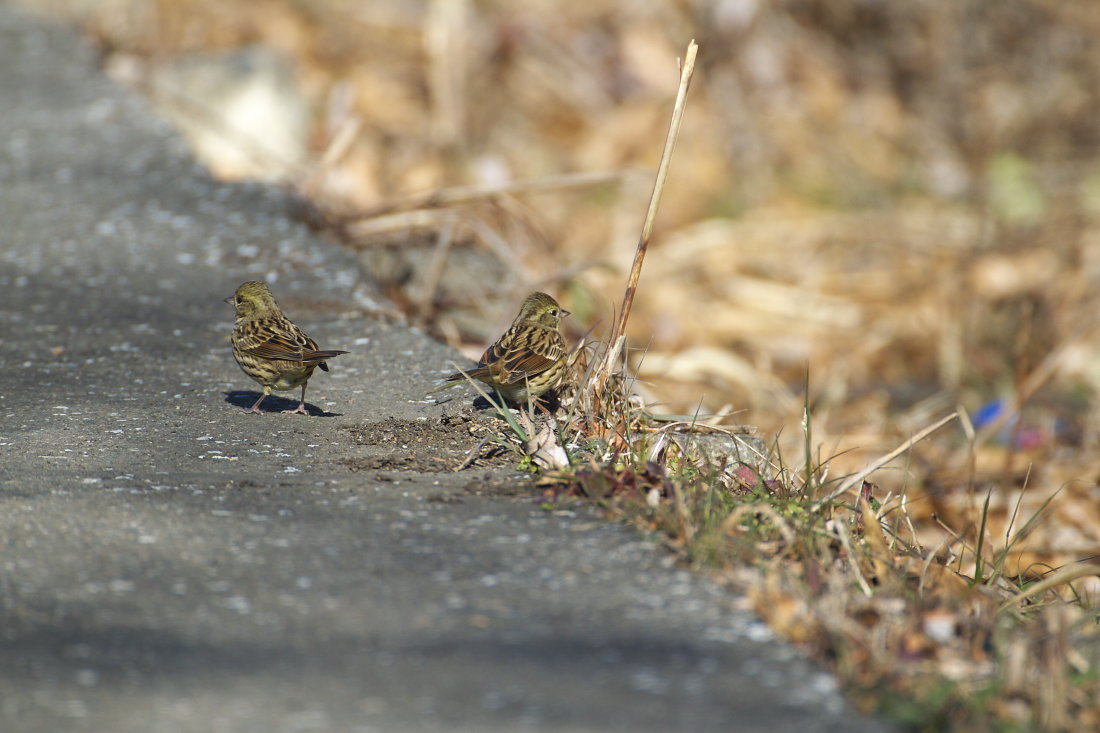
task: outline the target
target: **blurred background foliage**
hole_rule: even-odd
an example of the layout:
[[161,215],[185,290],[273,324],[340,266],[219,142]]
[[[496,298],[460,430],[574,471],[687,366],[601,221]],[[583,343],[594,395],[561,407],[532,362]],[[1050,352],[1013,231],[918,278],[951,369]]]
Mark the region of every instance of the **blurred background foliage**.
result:
[[292,186],[338,224],[325,228],[362,252],[365,276],[378,282],[411,320],[475,356],[503,328],[521,296],[538,287],[562,296],[577,337],[594,323],[605,333],[624,286],[676,89],[678,58],[692,37],[700,43],[699,64],[629,330],[640,387],[657,411],[725,413],[776,441],[788,460],[801,455],[803,409],[810,404],[814,442],[834,476],[852,471],[960,405],[979,431],[972,442],[956,425],[923,444],[901,468],[875,474],[883,491],[908,490],[913,514],[934,543],[940,519],[965,534],[988,487],[995,487],[993,535],[1002,537],[1022,490],[1021,517],[1062,488],[1053,520],[1015,549],[1021,567],[1093,556],[1100,545],[1096,396],[1100,375],[1096,321],[1100,258],[1100,16],[1091,0],[675,0],[667,2],[448,0],[19,0],[17,4],[76,22],[96,44],[109,74],[142,90],[187,133],[211,171],[228,178],[264,178]]

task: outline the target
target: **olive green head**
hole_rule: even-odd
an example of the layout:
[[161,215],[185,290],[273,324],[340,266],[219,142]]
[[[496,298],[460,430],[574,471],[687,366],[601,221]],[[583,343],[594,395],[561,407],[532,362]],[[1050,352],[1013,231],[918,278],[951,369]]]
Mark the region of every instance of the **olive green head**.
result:
[[280,313],[279,308],[269,287],[263,281],[248,281],[239,286],[232,297],[224,300],[235,307],[237,319],[265,316]]
[[557,329],[562,318],[569,315],[569,311],[564,310],[551,296],[541,292],[535,292],[528,296],[523,303],[516,319],[517,324],[521,323],[536,324],[545,328]]

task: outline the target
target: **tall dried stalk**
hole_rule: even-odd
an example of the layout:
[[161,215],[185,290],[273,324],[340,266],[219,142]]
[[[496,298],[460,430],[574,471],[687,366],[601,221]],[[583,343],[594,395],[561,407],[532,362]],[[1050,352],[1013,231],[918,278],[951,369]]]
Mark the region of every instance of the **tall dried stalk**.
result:
[[615,370],[624,345],[626,325],[628,320],[660,200],[668,173],[669,166],[685,108],[687,94],[694,71],[698,45],[693,39],[688,46],[681,69],[680,84],[649,204],[630,273],[619,316],[608,340],[608,346],[595,373],[597,377],[595,386],[600,389]]

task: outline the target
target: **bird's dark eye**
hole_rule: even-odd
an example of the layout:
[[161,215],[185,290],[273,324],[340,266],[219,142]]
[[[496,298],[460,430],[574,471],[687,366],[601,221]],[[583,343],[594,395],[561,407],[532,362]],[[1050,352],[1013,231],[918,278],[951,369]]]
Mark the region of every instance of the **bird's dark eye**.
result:
[[559,314],[559,310],[555,308],[551,308],[553,309],[550,309],[549,314],[552,316],[558,316]]

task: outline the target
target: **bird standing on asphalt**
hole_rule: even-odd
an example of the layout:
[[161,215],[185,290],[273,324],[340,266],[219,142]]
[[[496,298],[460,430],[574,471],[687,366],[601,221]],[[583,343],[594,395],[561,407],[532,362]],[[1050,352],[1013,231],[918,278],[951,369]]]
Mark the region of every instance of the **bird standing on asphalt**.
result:
[[249,281],[240,285],[233,296],[224,300],[235,307],[236,319],[231,341],[234,357],[244,373],[263,386],[263,393],[251,407],[243,411],[247,413],[261,413],[260,404],[274,390],[286,391],[301,386],[301,400],[297,408],[283,411],[289,413],[308,414],[305,404],[306,386],[316,367],[328,372],[326,360],[349,352],[336,350],[318,350],[316,343],[282,313],[269,287],[262,281]]
[[466,372],[457,372],[446,377],[446,382],[456,382],[468,376],[492,387],[511,403],[520,406],[556,387],[565,375],[568,365],[567,350],[559,328],[560,320],[569,314],[550,296],[541,292],[534,292],[525,299],[514,321],[507,331],[485,351],[475,368]]

